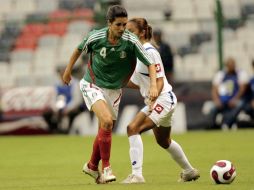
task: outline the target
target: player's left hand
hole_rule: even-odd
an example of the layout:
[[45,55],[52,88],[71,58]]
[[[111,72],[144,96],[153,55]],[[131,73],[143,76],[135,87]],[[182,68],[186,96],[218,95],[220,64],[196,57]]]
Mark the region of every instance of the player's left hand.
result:
[[158,94],[157,86],[155,86],[151,85],[150,87],[149,94],[149,98],[152,102],[153,101],[157,98]]

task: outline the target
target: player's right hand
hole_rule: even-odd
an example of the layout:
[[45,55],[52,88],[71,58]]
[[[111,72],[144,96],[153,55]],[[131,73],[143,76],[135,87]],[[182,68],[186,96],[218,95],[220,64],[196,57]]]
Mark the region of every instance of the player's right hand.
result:
[[69,85],[69,84],[71,80],[71,71],[67,68],[66,68],[64,73],[62,77],[63,82],[65,83],[63,84]]

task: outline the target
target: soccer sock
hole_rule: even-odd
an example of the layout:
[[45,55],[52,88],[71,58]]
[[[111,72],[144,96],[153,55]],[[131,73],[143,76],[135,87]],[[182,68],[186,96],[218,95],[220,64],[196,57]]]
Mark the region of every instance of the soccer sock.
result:
[[102,170],[106,167],[110,166],[110,155],[111,147],[112,135],[112,131],[110,130],[106,130],[100,127],[98,135],[99,136],[98,140],[100,152],[100,154],[102,161]]
[[143,143],[140,135],[139,134],[137,135],[133,135],[129,137],[130,150],[129,151],[130,157],[132,168],[132,174],[139,176],[142,176],[142,172],[143,158]]
[[180,145],[176,142],[172,140],[171,139],[171,143],[170,146],[165,150],[170,153],[172,157],[178,164],[181,168],[185,170],[189,170],[193,169],[193,168],[189,162],[187,158]]
[[95,170],[99,170],[98,169],[99,162],[101,158],[100,153],[99,144],[98,137],[99,139],[98,135],[97,135],[94,141],[93,146],[93,151],[88,165],[90,166],[87,166],[91,169],[97,171]]

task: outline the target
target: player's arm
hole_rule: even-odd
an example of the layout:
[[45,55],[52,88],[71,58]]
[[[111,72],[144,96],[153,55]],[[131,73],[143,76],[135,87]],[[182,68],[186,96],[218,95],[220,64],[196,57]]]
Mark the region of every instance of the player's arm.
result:
[[63,82],[68,85],[70,83],[71,79],[71,73],[72,69],[80,55],[81,55],[82,52],[79,50],[77,49],[76,48],[72,54],[71,59],[70,57],[69,64],[67,66],[63,75]]
[[143,47],[141,43],[137,40],[136,39],[135,47],[135,51],[136,55],[141,62],[147,66],[148,66],[148,68],[150,79],[150,83],[149,96],[153,101],[158,95],[156,80],[156,70],[155,65],[144,48]]
[[150,79],[150,88],[149,93],[151,101],[152,100],[156,99],[158,95],[157,84],[156,78],[157,74],[156,76],[156,71],[155,64],[152,64],[148,66],[148,68]]
[[163,77],[159,77],[158,79],[157,77],[157,84],[158,96],[160,94],[164,86],[164,82]]
[[74,51],[72,54],[68,64],[66,68],[62,78],[63,78],[63,82],[68,85],[70,83],[71,79],[71,73],[72,69],[75,64],[77,60],[80,56],[82,52],[88,53],[89,49],[89,44],[88,42],[91,37],[92,33],[93,32],[89,33],[87,37],[85,38],[84,39]]

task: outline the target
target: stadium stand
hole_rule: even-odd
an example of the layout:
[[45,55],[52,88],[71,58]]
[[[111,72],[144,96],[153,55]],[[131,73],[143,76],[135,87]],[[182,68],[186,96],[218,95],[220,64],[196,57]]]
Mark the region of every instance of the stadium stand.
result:
[[[59,60],[49,58],[49,63],[55,65],[63,64],[65,60],[64,55],[70,54],[72,49],[81,38],[87,34],[94,24],[93,21],[93,1],[79,0],[70,1],[68,0],[46,0],[42,1],[38,0],[13,0],[1,2],[0,15],[1,21],[0,52],[0,61],[12,63],[13,59],[20,59],[19,61],[31,61],[27,56],[26,60],[23,52],[33,51],[35,55],[38,49],[49,48],[54,52],[58,51],[59,55]],[[122,3],[128,9],[129,17],[139,16],[148,18],[148,21],[152,23],[154,27],[161,28],[165,36],[165,40],[169,42],[173,48],[175,53],[179,55],[183,62],[189,60],[188,55],[192,53],[194,57],[207,56],[216,53],[216,24],[214,20],[214,10],[215,4],[213,0],[189,0],[185,1],[171,0],[161,0],[155,3],[151,0],[146,0],[146,8],[143,10],[143,2],[131,0],[123,0]],[[253,30],[254,0],[221,0],[225,19],[225,27],[223,31],[224,45],[224,49],[225,55],[233,55],[237,57],[242,57],[246,56],[242,65],[243,68],[248,68],[248,60],[252,59],[252,54],[254,47],[253,37]],[[200,70],[205,69],[207,65],[197,63],[194,67],[199,65],[198,69],[191,69],[194,71],[189,71],[189,78],[185,76],[182,80],[210,80],[212,75],[195,78],[200,72]],[[38,68],[38,58],[34,60],[32,70]],[[180,65],[176,66],[177,69],[184,70],[189,61],[184,66]],[[165,15],[166,11],[170,12],[170,16],[169,21]],[[19,57],[15,58],[15,54],[23,54]],[[10,14],[11,9],[16,14]],[[234,25],[236,19],[239,24]],[[213,59],[216,65],[218,65],[217,61]],[[150,14],[152,9],[153,14]]]
[[[51,85],[54,77],[56,68],[59,66],[65,65],[74,48],[80,41],[95,25],[94,17],[95,11],[94,6],[97,1],[91,0],[2,0],[0,8],[0,88],[6,88],[16,86],[33,86],[40,85],[44,86]],[[145,0],[145,7],[143,1],[129,0],[121,0],[122,4],[128,9],[129,17],[146,17],[149,22],[155,28],[160,28],[163,32],[165,40],[170,44],[175,55],[175,78],[177,82],[210,82],[219,67],[217,55],[217,34],[216,23],[214,18],[215,4],[215,0],[161,0],[154,2],[154,0]],[[240,63],[240,67],[250,73],[252,71],[250,62],[254,58],[253,54],[254,50],[254,0],[221,0],[224,14],[224,19],[223,36],[224,42],[223,49],[225,56],[233,56]]]

